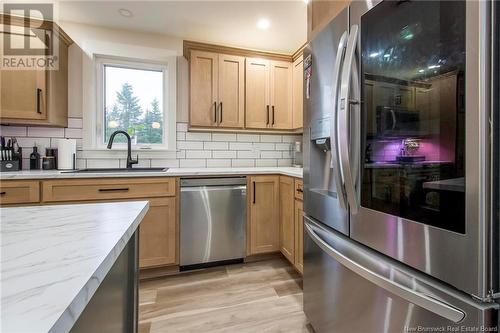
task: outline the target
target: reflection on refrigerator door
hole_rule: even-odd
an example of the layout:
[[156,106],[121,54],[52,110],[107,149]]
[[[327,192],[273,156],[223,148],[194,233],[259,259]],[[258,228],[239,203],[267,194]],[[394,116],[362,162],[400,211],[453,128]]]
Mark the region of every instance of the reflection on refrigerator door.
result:
[[304,273],[307,277],[304,281],[304,310],[316,332],[415,332],[425,327],[441,327],[448,331],[465,327],[496,327],[497,304],[488,304],[476,302],[467,295],[449,287],[427,276],[354,242],[341,234],[306,217],[305,223],[304,250]]

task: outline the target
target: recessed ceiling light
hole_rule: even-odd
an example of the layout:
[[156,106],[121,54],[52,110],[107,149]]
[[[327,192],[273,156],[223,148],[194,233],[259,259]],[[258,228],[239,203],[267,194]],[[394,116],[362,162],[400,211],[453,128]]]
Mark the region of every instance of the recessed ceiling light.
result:
[[133,14],[130,10],[123,8],[122,8],[118,10],[119,14],[124,17],[129,18],[133,16]]
[[269,28],[270,26],[270,21],[267,19],[261,18],[263,19],[258,20],[257,25],[258,28],[262,30],[265,30]]

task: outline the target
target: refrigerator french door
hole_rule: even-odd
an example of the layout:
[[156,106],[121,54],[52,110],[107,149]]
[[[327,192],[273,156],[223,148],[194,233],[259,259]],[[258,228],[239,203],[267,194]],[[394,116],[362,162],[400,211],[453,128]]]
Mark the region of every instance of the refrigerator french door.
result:
[[[339,125],[340,140],[345,146],[340,145],[341,168],[344,175],[344,187],[350,206],[350,237],[355,240],[410,266],[428,274],[480,299],[486,300],[494,291],[493,268],[489,260],[492,247],[490,230],[492,221],[489,215],[490,197],[489,121],[491,113],[489,104],[490,74],[489,62],[491,49],[489,35],[491,2],[483,1],[384,1],[370,8],[368,2],[356,1],[350,7],[350,36],[343,68],[339,110]],[[357,126],[361,127],[361,161],[359,170],[350,165],[347,151],[354,149],[352,144],[349,148],[341,133],[356,131]],[[408,129],[391,136],[379,131],[389,118],[390,126]],[[406,119],[394,116],[397,109],[403,109],[416,115],[403,126],[396,123]],[[346,115],[361,112],[361,124],[348,124]],[[392,109],[391,117],[380,118],[381,107]],[[359,88],[361,99],[356,95]]]
[[499,75],[491,71],[493,1],[353,1],[349,7],[330,23],[309,45],[304,54],[305,78],[304,184],[305,224],[304,257],[304,309],[316,332],[399,332],[419,327],[498,326],[498,222],[492,216],[491,161],[492,82]]

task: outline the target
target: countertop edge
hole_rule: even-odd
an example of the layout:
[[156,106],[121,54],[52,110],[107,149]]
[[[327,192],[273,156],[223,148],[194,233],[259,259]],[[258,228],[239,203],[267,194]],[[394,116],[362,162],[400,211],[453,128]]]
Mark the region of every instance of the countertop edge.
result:
[[140,223],[148,211],[150,206],[149,201],[136,201],[144,203],[144,206],[134,220],[110,252],[90,277],[87,282],[78,293],[66,309],[57,320],[49,331],[50,332],[69,332],[80,316],[110,270],[132,236],[138,228]]
[[236,168],[229,168],[225,169],[221,168],[187,168],[184,170],[181,168],[174,168],[170,169],[165,172],[160,172],[108,173],[67,173],[55,170],[51,172],[37,171],[32,172],[26,171],[20,173],[12,172],[0,174],[0,181],[17,180],[40,180],[63,179],[78,179],[101,178],[135,178],[158,177],[208,176],[243,175],[259,175],[263,174],[270,175],[275,174],[293,177],[303,179],[303,168],[295,168],[298,170],[288,170],[295,167],[272,167],[268,168],[262,167],[249,167],[240,169]]

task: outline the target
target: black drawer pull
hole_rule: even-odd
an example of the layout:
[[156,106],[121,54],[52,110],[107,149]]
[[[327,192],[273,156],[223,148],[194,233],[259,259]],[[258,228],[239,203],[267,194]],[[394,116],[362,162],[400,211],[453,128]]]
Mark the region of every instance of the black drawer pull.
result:
[[109,188],[107,189],[100,189],[97,191],[102,192],[125,192],[129,191],[129,188]]
[[303,189],[299,188],[297,188],[297,192],[302,193],[303,193]]
[[6,192],[4,191],[2,192],[0,192],[0,196],[2,196],[6,194]]

